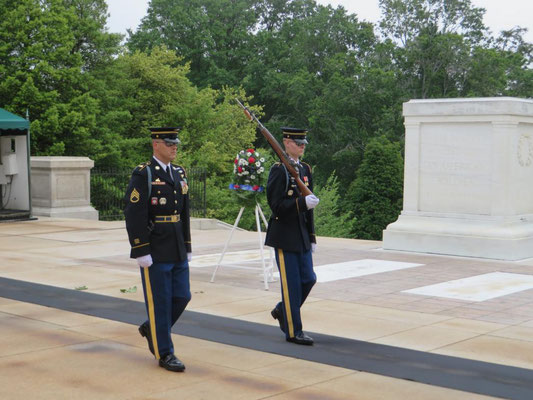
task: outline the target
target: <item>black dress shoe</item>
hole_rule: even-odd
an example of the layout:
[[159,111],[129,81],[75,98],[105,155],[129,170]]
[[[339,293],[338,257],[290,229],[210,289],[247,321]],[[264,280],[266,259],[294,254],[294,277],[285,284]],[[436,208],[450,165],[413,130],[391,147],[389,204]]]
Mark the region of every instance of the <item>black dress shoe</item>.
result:
[[297,335],[296,336],[291,338],[287,338],[286,340],[290,342],[302,345],[313,345],[314,341],[313,339],[302,332]]
[[141,324],[138,329],[141,336],[146,338],[147,340],[149,349],[151,353],[155,355],[153,345],[151,334],[150,325],[146,322],[142,324]]
[[185,370],[185,365],[173,354],[169,354],[159,360],[159,366],[166,369],[167,370],[175,372],[181,372]]
[[279,311],[279,310],[276,306],[271,312],[272,317],[276,320],[278,320],[279,326],[283,333],[284,331],[285,333],[285,328],[284,317],[283,313]]

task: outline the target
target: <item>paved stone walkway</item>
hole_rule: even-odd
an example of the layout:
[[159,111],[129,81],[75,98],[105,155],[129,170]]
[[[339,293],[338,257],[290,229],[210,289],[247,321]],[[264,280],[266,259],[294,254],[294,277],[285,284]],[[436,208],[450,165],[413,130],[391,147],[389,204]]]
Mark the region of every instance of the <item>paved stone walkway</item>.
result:
[[[439,385],[430,385],[243,347],[176,334],[174,338],[176,353],[187,365],[185,374],[173,374],[158,367],[146,348],[146,341],[138,335],[135,325],[4,297],[0,294],[0,399],[404,399],[472,399],[491,398],[476,393],[475,387],[462,391]],[[447,356],[533,370],[533,289],[521,285],[531,274],[533,261],[509,262],[383,251],[380,242],[325,238],[318,238],[315,266],[319,280],[302,310],[305,331]],[[136,263],[128,258],[129,248],[123,222],[110,222],[39,218],[40,220],[0,224],[0,277],[72,290],[84,288],[84,292],[142,303],[142,287]],[[270,282],[268,291],[264,290],[259,262],[245,264],[257,270],[220,267],[214,283],[209,283],[215,267],[204,260],[217,259],[230,232],[224,229],[202,230],[193,230],[193,262],[191,266],[192,300],[187,310],[231,319],[278,327],[268,312],[279,299],[279,282]],[[236,231],[224,262],[243,265],[250,252],[259,251],[257,232]],[[475,279],[467,289],[459,284],[466,278]],[[479,283],[478,277],[495,277],[493,281]],[[273,329],[272,334],[283,343],[282,333]],[[487,300],[466,300],[477,295]],[[445,284],[444,292],[432,285]],[[520,398],[510,392],[508,398]],[[426,294],[416,294],[422,287]]]

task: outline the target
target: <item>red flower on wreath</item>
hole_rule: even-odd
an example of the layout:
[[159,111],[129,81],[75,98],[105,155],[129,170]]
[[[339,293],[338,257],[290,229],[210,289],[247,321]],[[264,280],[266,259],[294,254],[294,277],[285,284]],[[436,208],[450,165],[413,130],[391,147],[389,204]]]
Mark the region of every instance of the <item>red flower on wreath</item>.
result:
[[257,191],[259,189],[259,185],[254,185],[252,189],[255,191]]
[[235,157],[234,163],[237,164],[238,163],[238,159],[236,158]]
[[238,167],[238,172],[242,172],[243,170],[241,166]]
[[254,149],[247,149],[247,152],[249,152],[253,154],[255,151]]
[[234,186],[235,189],[239,189],[240,187],[240,185],[236,184]]
[[249,163],[255,163],[255,161],[256,161],[254,157],[250,157],[248,160]]

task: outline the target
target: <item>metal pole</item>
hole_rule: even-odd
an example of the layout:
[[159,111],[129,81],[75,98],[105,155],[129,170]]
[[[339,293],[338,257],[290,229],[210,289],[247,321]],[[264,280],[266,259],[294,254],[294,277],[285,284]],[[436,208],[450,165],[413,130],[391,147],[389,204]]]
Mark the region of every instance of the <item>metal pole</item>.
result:
[[205,219],[206,217],[206,176],[207,174],[205,168],[203,171],[203,184],[204,188],[203,193],[203,215]]
[[241,217],[245,208],[246,207],[241,207],[241,208],[235,222],[228,238],[226,242],[222,253],[219,259],[212,276],[210,282],[213,283],[218,269],[221,265],[222,260],[224,256],[228,246],[232,238],[233,234],[237,227]]
[[269,290],[268,283],[268,279],[266,267],[264,258],[263,249],[263,243],[261,233],[261,228],[258,208],[259,210],[259,206],[260,205],[256,204],[255,211],[255,215],[258,235],[260,251],[260,253],[262,265],[264,284],[265,290]]
[[[270,248],[269,252],[270,258],[270,264],[268,276],[269,280],[269,282],[274,282],[275,280],[273,276],[274,264],[273,258],[274,260],[273,252],[274,252],[273,248]],[[259,203],[257,203],[257,208],[265,225],[265,229],[268,230],[268,223],[265,217],[261,207]]]

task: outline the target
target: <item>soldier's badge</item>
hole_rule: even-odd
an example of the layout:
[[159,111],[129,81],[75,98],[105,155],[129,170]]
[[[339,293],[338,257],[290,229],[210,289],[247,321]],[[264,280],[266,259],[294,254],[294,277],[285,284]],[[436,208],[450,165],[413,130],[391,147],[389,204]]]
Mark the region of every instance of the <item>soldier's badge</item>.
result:
[[139,238],[135,238],[134,241],[134,243],[135,245],[140,244],[140,239]]
[[294,192],[292,191],[294,190],[290,190],[286,193],[290,196],[292,196]]
[[188,190],[188,186],[186,182],[184,181],[179,182],[181,183],[182,194],[187,194]]
[[156,170],[160,170],[160,167],[159,166],[155,166],[155,168]]
[[159,199],[159,203],[162,205],[166,205],[167,201],[167,199],[163,197],[164,198],[161,198]]
[[130,202],[133,203],[137,203],[140,199],[140,193],[136,190],[138,189],[134,188],[130,195]]
[[309,185],[308,177],[306,176],[302,177],[304,178],[304,182],[306,186],[310,186]]
[[157,205],[158,203],[158,198],[156,197],[152,197],[151,200],[151,205]]

